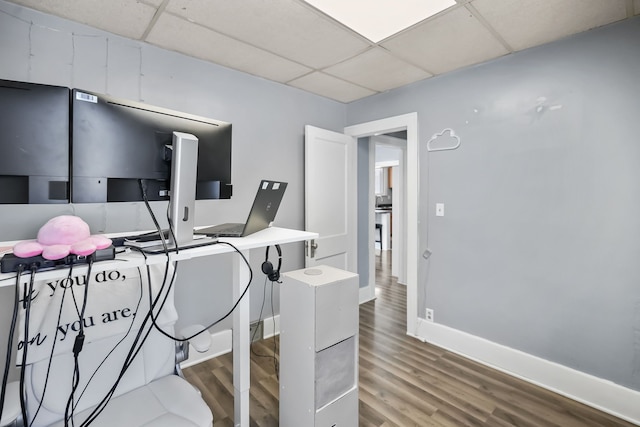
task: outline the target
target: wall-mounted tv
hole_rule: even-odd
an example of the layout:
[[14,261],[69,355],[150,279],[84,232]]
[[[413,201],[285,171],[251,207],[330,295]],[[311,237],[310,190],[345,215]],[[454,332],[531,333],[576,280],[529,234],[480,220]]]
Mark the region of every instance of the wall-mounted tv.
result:
[[31,83],[0,80],[0,204],[33,204],[69,203],[69,106],[70,88]]
[[170,156],[167,147],[171,145],[174,131],[192,134],[198,138],[198,155],[196,200],[230,198],[232,194],[231,175],[231,159],[232,127],[229,123],[82,90],[73,89],[71,99],[71,202],[77,203],[126,202],[143,200],[139,182],[144,179],[148,200],[168,200],[171,168]]

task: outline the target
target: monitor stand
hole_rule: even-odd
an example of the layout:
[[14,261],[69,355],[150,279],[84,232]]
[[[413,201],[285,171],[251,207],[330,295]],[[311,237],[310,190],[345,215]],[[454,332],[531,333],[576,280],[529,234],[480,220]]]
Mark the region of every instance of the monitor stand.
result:
[[193,240],[193,229],[194,223],[198,151],[198,139],[193,135],[180,132],[173,132],[171,168],[169,221],[173,231],[169,236],[169,240],[173,247],[182,247],[190,244]]

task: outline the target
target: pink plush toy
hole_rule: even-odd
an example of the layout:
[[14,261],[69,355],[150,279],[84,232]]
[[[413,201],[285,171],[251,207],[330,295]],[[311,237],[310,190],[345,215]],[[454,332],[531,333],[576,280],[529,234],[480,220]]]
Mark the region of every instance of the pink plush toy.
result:
[[40,229],[37,236],[37,240],[22,241],[16,244],[12,250],[17,257],[26,258],[42,254],[42,257],[49,260],[56,260],[61,259],[70,254],[85,256],[92,254],[97,250],[105,249],[111,245],[111,240],[101,235],[91,235],[89,226],[80,218],[76,216],[66,215],[62,215],[51,219],[44,225]]

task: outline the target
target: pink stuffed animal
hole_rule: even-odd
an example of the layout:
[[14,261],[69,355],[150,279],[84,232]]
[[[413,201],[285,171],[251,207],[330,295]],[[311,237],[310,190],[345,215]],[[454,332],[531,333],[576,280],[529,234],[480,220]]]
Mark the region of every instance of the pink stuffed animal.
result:
[[91,235],[89,227],[82,219],[76,216],[62,215],[51,219],[44,225],[40,229],[37,236],[37,240],[22,241],[16,244],[12,250],[17,257],[24,258],[40,255],[44,258],[50,260],[56,260],[61,259],[70,254],[85,256],[92,254],[97,250],[105,249],[111,245],[111,240],[101,235]]

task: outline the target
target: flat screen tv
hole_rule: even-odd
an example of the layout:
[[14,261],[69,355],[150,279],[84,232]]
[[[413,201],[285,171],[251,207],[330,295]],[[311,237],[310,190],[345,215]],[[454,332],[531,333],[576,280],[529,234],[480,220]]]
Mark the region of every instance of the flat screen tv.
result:
[[31,83],[0,80],[0,204],[49,204],[69,202],[69,107],[70,88]]
[[197,184],[196,200],[230,198],[232,194],[231,175],[231,157],[232,127],[229,123],[82,90],[73,89],[71,97],[71,202],[76,203],[128,202],[143,200],[140,184],[141,179],[145,184],[148,200],[169,200],[169,191],[171,168],[171,145],[174,131],[191,134],[198,138]]

